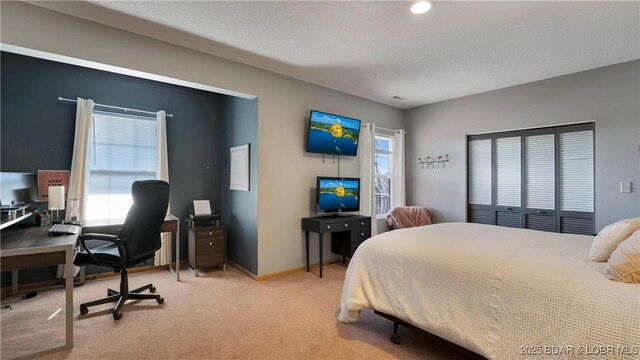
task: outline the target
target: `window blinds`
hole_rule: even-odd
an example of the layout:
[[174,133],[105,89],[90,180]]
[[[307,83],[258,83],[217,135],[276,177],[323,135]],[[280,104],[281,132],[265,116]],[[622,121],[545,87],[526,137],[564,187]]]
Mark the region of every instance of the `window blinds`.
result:
[[559,134],[560,190],[560,210],[567,211],[594,212],[594,161],[593,156],[594,152],[593,133],[592,129],[586,131],[568,132]]
[[492,195],[491,187],[492,177],[491,152],[491,139],[484,139],[469,141],[469,204],[491,205],[492,201],[491,195]]
[[543,135],[529,136],[525,137],[525,172],[526,194],[526,207],[534,209],[546,209],[551,210],[555,209],[555,162],[554,139],[554,134],[545,134]]
[[90,137],[88,194],[86,215],[87,219],[104,219],[123,218],[132,203],[131,193],[131,186],[134,181],[141,180],[156,179],[157,155],[156,124],[155,119],[145,119],[117,114],[94,112]]
[[520,207],[521,203],[521,137],[514,137],[500,138],[496,139],[496,197],[497,205],[502,206],[507,206]]

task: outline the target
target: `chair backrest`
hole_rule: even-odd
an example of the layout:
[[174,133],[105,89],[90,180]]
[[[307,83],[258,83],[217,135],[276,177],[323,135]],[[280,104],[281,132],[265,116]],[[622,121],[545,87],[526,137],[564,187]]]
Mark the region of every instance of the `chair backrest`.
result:
[[133,261],[155,252],[161,247],[161,242],[160,231],[166,215],[169,201],[169,185],[167,182],[158,180],[148,180],[133,182],[132,189],[133,204],[128,212],[123,226],[119,234],[119,238],[126,239],[127,257],[127,261]]

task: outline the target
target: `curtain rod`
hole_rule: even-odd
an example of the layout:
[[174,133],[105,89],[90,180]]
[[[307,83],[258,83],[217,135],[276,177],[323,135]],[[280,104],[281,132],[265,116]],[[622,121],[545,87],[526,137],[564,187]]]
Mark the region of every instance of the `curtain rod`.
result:
[[[152,112],[148,111],[134,109],[122,107],[107,105],[95,103],[95,106],[105,107],[108,108],[122,110],[126,112],[129,111],[133,111],[143,113],[156,115],[156,112]],[[65,101],[77,103],[77,100],[60,97],[58,97],[59,102],[60,101]],[[171,117],[174,115],[170,114],[166,114],[166,117]]]
[[[401,129],[390,129],[376,126],[376,130],[380,129],[380,130],[393,132],[395,133],[396,131],[403,130]],[[406,130],[404,132],[406,135]]]

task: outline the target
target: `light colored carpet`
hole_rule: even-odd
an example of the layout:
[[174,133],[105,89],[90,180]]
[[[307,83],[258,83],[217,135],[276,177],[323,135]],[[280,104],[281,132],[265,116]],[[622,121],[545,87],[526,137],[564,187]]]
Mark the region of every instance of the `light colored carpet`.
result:
[[[74,288],[74,349],[47,355],[46,359],[212,359],[229,358],[252,359],[377,359],[400,358],[431,359],[461,359],[460,354],[413,331],[401,328],[402,345],[395,345],[388,340],[392,332],[392,323],[365,309],[359,322],[345,325],[336,321],[345,271],[343,266],[335,264],[324,268],[324,278],[320,279],[313,273],[300,272],[269,281],[256,282],[230,267],[224,272],[213,270],[196,279],[191,272],[183,271],[179,284],[168,271],[157,271],[130,275],[130,287],[134,288],[152,282],[165,299],[163,306],[148,300],[128,303],[123,310],[123,318],[117,322],[112,319],[110,305],[94,306],[87,315],[79,316],[78,304],[104,296],[108,287],[118,289],[119,277],[87,282],[83,287]],[[11,310],[2,310],[2,358],[11,358],[18,354],[20,348],[34,350],[56,339],[63,343],[63,311],[51,321],[45,319],[64,303],[64,290],[51,290],[33,299],[13,302]],[[32,318],[26,322],[19,321]]]

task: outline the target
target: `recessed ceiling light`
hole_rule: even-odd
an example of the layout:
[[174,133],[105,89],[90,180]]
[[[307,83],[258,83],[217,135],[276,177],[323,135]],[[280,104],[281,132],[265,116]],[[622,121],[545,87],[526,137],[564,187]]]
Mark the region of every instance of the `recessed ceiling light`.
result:
[[426,1],[419,1],[414,4],[413,4],[411,8],[411,12],[415,14],[422,14],[427,12],[431,9],[432,5],[430,2]]

